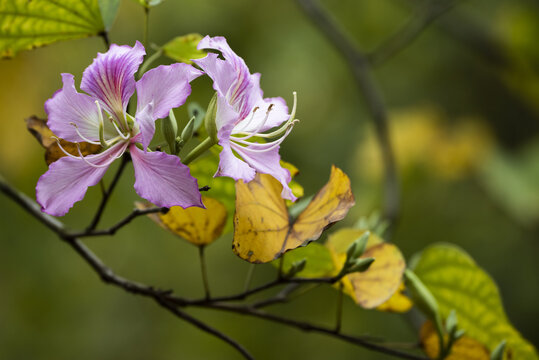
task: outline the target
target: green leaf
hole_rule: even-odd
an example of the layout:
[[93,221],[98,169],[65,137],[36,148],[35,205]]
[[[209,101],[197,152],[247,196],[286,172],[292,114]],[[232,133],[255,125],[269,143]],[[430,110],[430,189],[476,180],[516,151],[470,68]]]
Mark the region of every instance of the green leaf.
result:
[[[329,250],[324,245],[313,242],[304,247],[300,247],[290,251],[283,257],[283,273],[288,273],[292,267],[293,264],[299,262],[304,259],[306,259],[305,267],[295,275],[299,277],[306,277],[313,278],[330,276],[334,270],[334,265]],[[279,267],[280,259],[272,262],[274,266]]]
[[425,249],[418,258],[414,271],[424,284],[431,292],[437,300],[441,314],[444,318],[448,316],[451,310],[455,308],[459,321],[459,328],[464,329],[467,335],[480,342],[492,350],[503,340],[507,340],[507,352],[512,353],[514,359],[528,360],[539,359],[538,355],[532,345],[522,338],[509,322],[503,308],[498,288],[490,276],[474,262],[470,256],[458,247],[447,244],[438,244]]
[[[21,50],[27,50],[46,45],[59,41],[87,37],[97,35],[105,30],[99,5],[97,0],[64,0],[60,1],[40,0],[0,0],[0,57],[11,57]],[[107,7],[107,19],[110,21],[112,7]]]
[[105,29],[108,31],[112,25],[114,21],[120,4],[120,0],[98,0],[99,7],[103,21]]
[[177,37],[173,39],[163,46],[162,50],[164,55],[176,61],[192,64],[191,59],[196,59],[204,57],[207,54],[203,51],[197,49],[197,45],[203,37],[199,34],[195,33],[191,33],[186,35]]

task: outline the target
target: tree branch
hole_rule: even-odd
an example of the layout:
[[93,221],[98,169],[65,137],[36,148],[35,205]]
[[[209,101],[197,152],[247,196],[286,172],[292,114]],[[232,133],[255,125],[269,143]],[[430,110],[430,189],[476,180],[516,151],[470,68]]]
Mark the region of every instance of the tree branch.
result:
[[[178,307],[185,307],[192,306],[238,313],[271,321],[306,331],[322,333],[359,346],[375,351],[406,359],[427,360],[426,358],[389,348],[366,338],[339,333],[332,329],[267,313],[255,308],[255,306],[261,307],[260,303],[251,305],[237,305],[224,303],[217,300],[239,300],[253,294],[281,284],[331,283],[337,281],[335,277],[314,279],[300,278],[281,278],[237,295],[207,300],[191,300],[172,295],[173,290],[163,290],[126,279],[117,275],[108,267],[88,248],[73,234],[65,232],[63,223],[41,212],[39,206],[25,195],[15,190],[0,175],[0,191],[2,192],[52,230],[65,242],[70,245],[99,276],[103,282],[116,286],[127,292],[152,298],[165,308],[184,320],[217,337],[228,343],[239,351],[246,359],[252,359],[251,355],[240,345],[231,338],[180,310]],[[153,208],[147,210],[156,210],[161,208]]]
[[91,231],[95,229],[99,222],[107,204],[110,197],[122,174],[127,164],[131,159],[129,154],[125,153],[122,157],[122,159],[118,169],[107,191],[103,194],[102,200],[92,221],[88,227],[86,231]]
[[385,62],[412,44],[426,28],[436,20],[454,7],[460,0],[449,0],[445,1],[427,0],[426,5],[422,4],[416,12],[403,27],[398,30],[390,37],[371,53],[367,55],[370,62],[374,67]]
[[224,341],[233,347],[242,354],[244,358],[249,359],[255,359],[244,347],[234,340],[225,334],[206,324],[179,309],[174,305],[160,297],[156,297],[155,300],[162,306],[178,317],[190,323],[203,331],[208,333]]
[[219,303],[214,303],[210,304],[194,305],[207,308],[226,311],[263,319],[282,324],[308,332],[313,332],[325,334],[344,341],[378,352],[405,359],[420,360],[429,360],[426,357],[405,352],[387,347],[374,341],[370,341],[365,338],[346,334],[338,332],[333,328],[329,328],[315,325],[306,322],[294,320],[289,318],[271,314],[261,310],[255,309],[249,306],[238,305]]
[[106,229],[96,230],[86,230],[81,232],[69,234],[69,236],[79,238],[87,237],[104,236],[106,235],[111,236],[115,234],[119,230],[128,224],[134,219],[140,216],[159,212],[166,213],[169,209],[165,207],[154,207],[146,209],[134,209],[131,213],[114,225]]
[[369,60],[357,47],[347,35],[342,31],[325,10],[320,7],[316,0],[296,0],[304,12],[311,20],[313,24],[326,36],[347,61],[358,86],[362,93],[373,121],[383,160],[385,176],[384,185],[384,216],[389,222],[392,229],[399,215],[400,189],[395,161],[389,136],[387,110],[381,93],[374,79]]

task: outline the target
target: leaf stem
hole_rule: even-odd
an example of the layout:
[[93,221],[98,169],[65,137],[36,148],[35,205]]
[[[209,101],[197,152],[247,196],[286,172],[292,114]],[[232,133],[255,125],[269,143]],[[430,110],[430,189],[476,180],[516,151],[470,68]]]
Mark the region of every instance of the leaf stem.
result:
[[253,275],[255,268],[256,265],[252,263],[249,266],[245,281],[244,286],[244,292],[248,291],[250,287],[252,280]]
[[149,33],[149,16],[150,8],[145,6],[144,7],[144,25],[143,44],[146,49],[148,45]]
[[162,55],[162,50],[160,49],[156,51],[156,52],[146,59],[139,69],[138,73],[137,74],[137,78],[141,79],[140,78],[147,70],[150,65]]
[[198,247],[199,251],[199,255],[201,270],[205,294],[205,297],[208,301],[210,298],[210,294],[209,283],[207,273],[206,263],[204,253],[205,246],[203,245]]
[[217,143],[210,137],[209,137],[204,140],[186,155],[183,160],[183,164],[187,165],[191,162],[197,158],[214,145]]
[[343,284],[342,280],[339,284],[339,288],[338,295],[336,313],[336,324],[335,331],[336,333],[340,333],[342,325],[343,304]]

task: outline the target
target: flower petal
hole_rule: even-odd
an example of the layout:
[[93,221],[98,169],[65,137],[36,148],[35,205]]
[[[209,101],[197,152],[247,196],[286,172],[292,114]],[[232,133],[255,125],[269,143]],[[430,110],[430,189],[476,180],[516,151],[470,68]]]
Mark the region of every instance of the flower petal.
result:
[[240,115],[241,118],[245,118],[251,111],[255,104],[261,100],[262,93],[259,84],[259,75],[251,75],[248,68],[243,59],[236,54],[230,47],[224,37],[212,37],[207,36],[199,42],[198,49],[212,49],[220,51],[225,59],[224,63],[218,56],[211,54],[204,58],[194,61],[214,80],[214,88],[222,94]]
[[223,148],[219,155],[220,159],[218,170],[214,176],[224,176],[232,178],[237,181],[241,179],[245,182],[248,182],[254,179],[256,171],[245,162],[239,158],[235,156],[233,152],[229,143],[226,142],[221,145]]
[[250,149],[250,147],[243,147],[237,144],[231,143],[232,149],[248,164],[258,172],[271,175],[281,183],[283,187],[281,195],[283,198],[294,201],[297,199],[293,194],[288,184],[291,180],[291,175],[289,171],[281,166],[280,161],[279,146],[273,147],[266,151],[256,151],[261,147],[257,147],[254,149]]
[[[142,134],[142,143],[145,149],[154,135],[155,129],[155,120],[168,116],[171,109],[178,107],[184,104],[191,91],[190,82],[204,73],[188,64],[182,63],[176,63],[168,66],[163,65],[146,72],[142,78],[136,84],[137,95],[138,101],[136,118],[139,123]],[[152,104],[151,113],[146,106]],[[139,112],[145,112],[144,116],[139,116]]]
[[77,92],[74,83],[74,77],[72,74],[62,73],[63,87],[53,95],[54,96],[45,102],[45,108],[48,118],[47,125],[55,134],[61,138],[71,142],[79,142],[83,141],[72,124],[76,124],[80,133],[88,139],[94,141],[99,141],[99,116],[96,104],[92,98],[85,94]]
[[134,186],[138,195],[160,207],[165,207],[180,206],[184,208],[195,206],[204,208],[198,186],[197,180],[190,175],[190,171],[188,167],[182,163],[178,157],[161,152],[144,152],[133,144],[129,147],[135,172],[136,181]]
[[[83,199],[88,187],[97,184],[104,175],[108,167],[93,167],[81,159],[77,159],[70,157],[64,157],[51,164],[48,171],[41,176],[36,187],[36,196],[37,202],[41,205],[42,211],[55,216],[62,216],[66,214],[73,205],[75,203]],[[96,165],[101,165],[109,163],[111,159],[119,156],[124,152],[127,145],[126,143],[119,143],[100,154],[84,157],[90,162]]]
[[105,110],[112,116],[121,122],[123,121],[124,113],[130,98],[133,94],[135,89],[135,80],[134,76],[143,60],[145,54],[145,50],[142,44],[137,41],[134,47],[125,46],[111,45],[110,49],[105,53],[99,53],[90,66],[84,71],[81,85],[81,89],[100,100]]
[[199,59],[193,59],[192,61],[205,71],[204,72],[213,80],[213,87],[221,96],[225,97],[229,89],[236,80],[235,71],[231,63],[229,63],[219,58],[218,54],[214,53],[209,53],[206,57]]

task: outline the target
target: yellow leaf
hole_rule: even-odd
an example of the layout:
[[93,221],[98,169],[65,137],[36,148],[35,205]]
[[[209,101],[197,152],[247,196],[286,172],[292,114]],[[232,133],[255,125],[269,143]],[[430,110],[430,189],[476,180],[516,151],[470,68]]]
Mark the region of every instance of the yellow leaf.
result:
[[[219,238],[223,231],[227,217],[227,212],[225,207],[220,201],[203,195],[202,199],[206,209],[196,207],[192,207],[184,209],[178,206],[171,207],[166,214],[157,213],[149,214],[149,217],[165,229],[197,246],[204,246],[209,244]],[[142,208],[146,208],[153,205],[137,203],[137,207]]]
[[[53,138],[54,134],[48,127],[45,119],[43,119],[33,116],[26,119],[27,128],[30,132],[46,150],[45,155],[46,164],[49,165],[62,157],[67,156],[64,152],[60,150],[59,146]],[[101,150],[101,145],[96,145],[85,142],[80,142],[79,145],[82,153],[84,156],[97,153]],[[79,156],[76,144],[60,139],[60,143],[64,149],[72,155]]]
[[254,180],[246,184],[241,181],[236,182],[236,212],[234,222],[234,232],[233,251],[241,258],[253,263],[266,263],[279,257],[286,251],[305,245],[310,241],[318,239],[324,229],[343,218],[355,203],[350,184],[349,177],[333,165],[329,182],[322,188],[309,204],[294,221],[290,221],[285,201],[281,197],[282,184],[269,175],[257,174]]
[[402,281],[397,291],[388,300],[377,307],[376,309],[380,311],[389,312],[400,313],[404,313],[410,310],[414,303],[404,294],[405,287]]
[[[444,360],[489,360],[490,356],[487,348],[473,338],[464,335],[455,342],[452,347],[451,352]],[[439,339],[432,321],[426,321],[422,326],[420,332],[420,340],[424,351],[427,356],[432,359],[438,359],[440,349],[439,348]]]
[[[349,274],[342,279],[343,291],[354,299],[357,304],[367,309],[371,309],[381,305],[390,299],[397,291],[402,282],[402,278],[405,268],[405,261],[400,251],[395,245],[383,242],[381,238],[371,233],[368,240],[367,249],[361,258],[372,257],[376,259],[367,271]],[[338,272],[342,267],[346,258],[346,251],[349,245],[363,234],[365,230],[349,228],[345,228],[331,235],[326,243],[326,245],[330,251]]]

